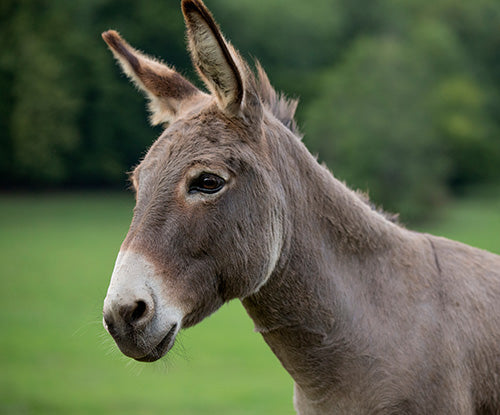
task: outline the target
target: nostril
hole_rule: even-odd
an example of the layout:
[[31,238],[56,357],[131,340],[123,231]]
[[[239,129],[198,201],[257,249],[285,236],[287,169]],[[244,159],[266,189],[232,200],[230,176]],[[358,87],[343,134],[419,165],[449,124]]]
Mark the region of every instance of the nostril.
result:
[[137,301],[136,302],[135,307],[132,312],[130,318],[131,316],[131,321],[129,322],[133,323],[140,319],[140,318],[146,314],[147,308],[146,304],[143,300],[139,300]]
[[134,325],[136,329],[148,324],[148,323],[154,315],[154,306],[152,302],[148,302],[144,297],[143,299],[131,301],[130,303],[121,305],[116,308],[117,314],[117,321],[115,321],[115,327],[119,323],[123,323],[127,325]]

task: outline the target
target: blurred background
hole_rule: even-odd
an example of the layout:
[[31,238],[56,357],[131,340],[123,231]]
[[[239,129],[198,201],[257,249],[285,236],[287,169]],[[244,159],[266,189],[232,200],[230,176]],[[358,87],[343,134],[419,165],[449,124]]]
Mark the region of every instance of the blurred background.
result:
[[[0,329],[0,414],[213,414],[292,413],[292,382],[257,334],[252,332],[252,323],[238,303],[232,303],[200,325],[185,332],[171,356],[152,366],[131,362],[121,356],[100,325],[101,308],[114,260],[131,218],[133,199],[125,177],[162,130],[149,127],[143,97],[126,81],[100,37],[102,30],[117,29],[133,46],[162,58],[202,88],[192,70],[185,46],[184,25],[178,0],[4,0],[0,1]],[[367,191],[374,203],[399,214],[406,226],[439,234],[500,253],[500,4],[497,0],[404,0],[206,0],[226,36],[249,60],[258,57],[276,88],[301,101],[296,115],[308,148],[349,186]]]

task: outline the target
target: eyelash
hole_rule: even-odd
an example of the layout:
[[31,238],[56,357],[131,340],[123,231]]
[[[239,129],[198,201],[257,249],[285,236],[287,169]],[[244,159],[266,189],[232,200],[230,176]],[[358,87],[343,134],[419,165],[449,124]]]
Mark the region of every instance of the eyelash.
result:
[[193,179],[190,183],[188,188],[188,192],[190,194],[199,192],[207,194],[213,194],[219,192],[223,188],[226,183],[224,179],[216,174],[210,173],[202,173]]

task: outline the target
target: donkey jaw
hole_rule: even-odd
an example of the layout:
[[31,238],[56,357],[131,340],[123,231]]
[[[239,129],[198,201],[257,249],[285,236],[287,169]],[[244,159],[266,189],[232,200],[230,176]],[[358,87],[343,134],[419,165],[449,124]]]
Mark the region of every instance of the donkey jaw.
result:
[[129,356],[140,362],[153,362],[159,359],[165,355],[173,346],[175,342],[176,336],[180,328],[178,324],[174,324],[170,329],[165,336],[147,355],[140,357]]
[[177,335],[182,326],[182,322],[185,313],[178,307],[172,306],[172,302],[165,291],[156,280],[157,276],[154,267],[142,255],[132,252],[126,251],[119,253],[112,276],[107,295],[104,301],[103,316],[103,324],[108,333],[112,336],[121,352],[127,356],[142,362],[153,362],[164,356],[173,346]]
[[173,346],[177,335],[181,328],[180,323],[174,323],[161,333],[154,333],[152,336],[140,331],[135,331],[132,326],[122,332],[117,332],[114,326],[109,326],[104,319],[103,324],[108,333],[112,336],[121,352],[126,356],[141,362],[153,362],[161,358],[167,354]]

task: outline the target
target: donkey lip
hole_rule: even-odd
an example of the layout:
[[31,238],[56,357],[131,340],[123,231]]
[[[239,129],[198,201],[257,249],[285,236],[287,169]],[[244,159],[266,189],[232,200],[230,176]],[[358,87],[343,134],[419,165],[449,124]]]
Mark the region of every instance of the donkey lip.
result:
[[136,360],[142,362],[153,362],[159,359],[165,355],[173,346],[175,339],[177,324],[174,324],[170,329],[163,339],[157,344],[151,352],[144,356],[139,358],[133,358]]

